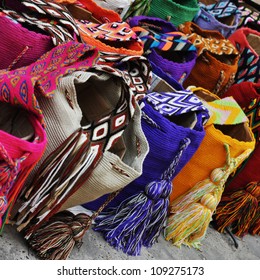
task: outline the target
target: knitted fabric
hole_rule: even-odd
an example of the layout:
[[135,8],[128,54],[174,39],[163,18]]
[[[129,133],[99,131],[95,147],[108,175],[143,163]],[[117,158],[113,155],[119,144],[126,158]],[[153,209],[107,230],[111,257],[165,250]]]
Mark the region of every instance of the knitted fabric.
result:
[[[60,208],[69,198],[74,193],[81,187],[85,188],[84,184],[105,151],[112,150],[126,128],[134,114],[136,106],[131,89],[127,87],[119,70],[114,72],[106,66],[105,70],[109,73],[99,71],[91,72],[76,72],[62,79],[58,90],[53,97],[53,101],[41,100],[42,107],[45,109],[46,114],[47,132],[49,143],[46,158],[38,169],[33,181],[29,185],[27,189],[26,197],[20,197],[22,204],[18,211],[18,217],[16,222],[20,225],[19,230],[23,229],[27,224],[29,233],[27,234],[27,238],[45,221],[57,212]],[[91,189],[85,193],[86,197],[81,197],[85,201],[98,197],[109,189],[104,190],[96,189],[91,186]],[[30,222],[33,218],[38,220],[36,224]],[[85,95],[87,88],[92,95]],[[137,176],[137,172],[133,172],[132,176]],[[51,161],[51,173],[49,164]],[[104,93],[104,88],[108,90]],[[33,206],[34,211],[30,210]],[[74,202],[71,199],[70,204]]]
[[[30,65],[11,71],[6,71],[4,70],[0,71],[0,80],[4,81],[1,86],[0,90],[3,94],[4,99],[13,104],[20,104],[26,108],[37,114],[43,114],[34,95],[30,99],[28,95],[32,91],[37,87],[37,91],[47,97],[50,97],[54,92],[57,87],[59,79],[64,75],[76,70],[87,69],[95,63],[98,57],[98,53],[96,49],[80,43],[72,42],[61,44],[50,51],[41,56],[37,61]],[[14,98],[11,93],[14,89],[18,90],[18,94]],[[84,56],[84,60],[80,59]]]
[[238,64],[238,69],[235,78],[235,83],[240,83],[244,81],[248,81],[256,83],[260,82],[260,61],[259,57],[260,51],[260,32],[245,27],[239,29],[228,38],[232,43],[238,50],[240,54],[240,58]]
[[[228,0],[221,0],[216,3],[209,5],[205,5],[199,2],[200,10],[193,20],[193,22],[197,24],[201,28],[207,30],[214,30],[220,32],[226,39],[237,29],[241,16],[241,12],[235,4]],[[225,23],[228,19],[232,19],[231,24]]]
[[123,154],[122,156],[116,151],[105,151],[101,159],[95,167],[85,184],[68,199],[62,206],[60,210],[61,211],[73,206],[83,204],[89,201],[92,201],[101,196],[123,188],[141,175],[143,167],[143,162],[149,150],[149,146],[141,127],[141,111],[138,105],[134,114],[127,127],[123,133],[121,138],[125,146],[123,150]]
[[176,26],[183,23],[187,21],[191,21],[195,15],[196,15],[199,10],[198,2],[194,0],[176,1],[167,0],[163,1],[157,0],[153,0],[150,5],[150,10],[148,14],[148,16],[157,17],[171,22]]
[[127,23],[123,22],[122,23],[118,22],[99,24],[81,20],[82,21],[77,21],[77,25],[82,38],[84,42],[90,45],[97,47],[98,50],[104,52],[117,53],[125,55],[142,55],[143,51],[143,44],[132,29],[131,29]]
[[[28,143],[24,140],[19,140],[12,136],[8,136],[5,132],[2,142],[7,151],[14,149],[14,154],[10,154],[11,159],[17,155],[17,161],[24,162],[20,165],[25,167],[26,173],[22,173],[18,185],[14,187],[10,196],[10,200],[15,200],[25,179],[29,173],[41,156],[44,150],[46,142],[45,132],[41,129],[44,122],[40,107],[34,93],[37,92],[49,97],[56,88],[59,78],[76,68],[87,69],[96,58],[97,52],[89,47],[75,42],[71,42],[66,44],[60,45],[42,56],[33,64],[11,71],[0,71],[0,90],[1,101],[8,103],[13,106],[19,105],[24,110],[29,112],[28,118],[35,131],[35,142]],[[78,61],[82,56],[89,54],[89,58],[84,61]],[[26,148],[28,152],[21,155],[21,151],[25,151]],[[18,143],[17,153],[14,143]],[[24,121],[23,128],[28,121]],[[18,158],[24,158],[21,160]]]
[[256,181],[260,181],[260,176],[259,172],[256,172],[255,169],[260,159],[260,149],[259,145],[260,137],[260,91],[260,84],[256,84],[249,82],[243,82],[238,84],[233,85],[224,95],[224,97],[228,96],[232,96],[237,102],[243,110],[247,116],[249,120],[249,125],[251,128],[254,135],[256,141],[256,145],[255,149],[249,158],[242,167],[238,169],[236,173],[231,177],[226,187],[226,192],[232,191],[243,188],[245,186],[250,182]]
[[[16,86],[17,82],[21,77],[16,70],[16,74],[10,72],[0,75],[0,106],[1,110],[0,127],[0,199],[1,203],[0,212],[0,229],[3,226],[2,217],[7,217],[3,220],[9,219],[9,213],[15,202],[17,197],[23,186],[24,181],[35,165],[40,159],[44,151],[46,144],[46,133],[42,126],[42,116],[40,111],[35,111],[34,102],[36,100],[33,86],[28,88],[24,82],[20,87]],[[13,83],[16,79],[16,84]]]
[[43,0],[35,2],[31,0],[27,1],[7,0],[4,4],[0,5],[0,9],[10,17],[32,28],[36,28],[45,32],[52,37],[54,46],[71,40],[76,40],[81,41],[75,22],[68,9],[64,6],[49,0]]
[[0,38],[2,38],[0,42],[0,62],[0,69],[6,69],[11,70],[25,66],[30,64],[34,62],[42,55],[48,51],[53,47],[52,41],[50,37],[42,34],[31,31],[25,28],[19,23],[11,19],[7,16],[4,13],[0,12],[0,24],[3,28],[0,29]]
[[140,16],[138,17],[134,17],[128,21],[130,25],[144,43],[144,51],[148,60],[152,62],[154,66],[159,68],[168,75],[179,82],[182,83],[189,74],[195,63],[197,55],[196,54],[196,49],[181,32],[176,32],[176,28],[172,25],[163,20],[150,17]]
[[[197,151],[188,163],[175,178],[173,181],[174,188],[171,197],[171,203],[169,209],[169,213],[168,222],[165,231],[166,240],[171,240],[173,244],[179,247],[183,244],[189,246],[199,249],[202,241],[206,235],[207,229],[223,193],[225,184],[229,176],[250,155],[254,148],[255,141],[251,130],[248,125],[248,120],[242,110],[233,98],[228,97],[205,103],[209,110],[211,117],[205,126],[206,135]],[[199,95],[201,89],[195,90],[196,94]]]
[[[210,111],[211,117],[205,126],[206,135],[197,151],[189,162],[173,180],[173,191],[171,195],[171,201],[173,201],[190,190],[199,182],[208,178],[212,170],[224,167],[226,160],[226,154],[224,144],[228,144],[230,148],[230,154],[232,158],[239,156],[244,151],[248,149],[253,151],[255,144],[254,138],[248,124],[248,120],[239,106],[233,98],[229,99],[225,99],[212,101],[207,103],[207,107]],[[233,129],[225,130],[226,125],[232,125]],[[211,152],[214,148],[214,153]]]
[[[204,136],[203,122],[204,118],[201,117],[207,112],[199,101],[190,92],[184,91],[183,92],[169,93],[169,95],[162,93],[154,93],[153,101],[149,101],[149,95],[141,101],[142,115],[142,128],[149,144],[149,152],[144,162],[142,175],[130,184],[125,187],[111,202],[108,207],[115,207],[119,206],[121,202],[133,195],[143,192],[147,184],[159,179],[164,172],[170,165],[179,148],[179,143],[185,138],[190,138],[190,144],[182,155],[178,164],[175,169],[174,177],[179,172],[192,156],[199,146]],[[154,97],[165,101],[171,101],[176,105],[175,109],[172,104],[171,109],[164,116],[160,113],[162,108],[156,107]],[[197,118],[197,121],[193,129],[189,128],[187,124],[184,126],[184,121],[186,113],[190,113],[193,111]],[[105,196],[95,201],[85,204],[84,207],[94,210],[98,208],[101,203],[105,201]],[[183,119],[178,121],[178,106],[182,107],[179,117]],[[182,111],[183,107],[187,109],[186,112]],[[167,111],[167,106],[165,106],[165,110]],[[170,121],[168,118],[174,118]],[[189,102],[192,101],[193,105]],[[193,98],[195,98],[193,103]]]
[[198,57],[195,65],[187,79],[184,82],[184,86],[187,87],[193,85],[202,87],[216,94],[220,95],[228,89],[232,84],[238,67],[239,53],[229,40],[225,39],[219,32],[215,31],[202,30],[195,24],[191,22],[188,22],[180,26],[180,30],[187,35],[189,40],[196,46],[198,53]]

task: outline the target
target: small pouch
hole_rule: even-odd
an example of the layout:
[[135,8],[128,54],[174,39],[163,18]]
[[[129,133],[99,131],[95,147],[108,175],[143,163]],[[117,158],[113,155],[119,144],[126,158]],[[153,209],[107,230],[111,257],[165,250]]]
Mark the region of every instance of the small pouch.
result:
[[238,67],[237,72],[235,78],[235,83],[240,83],[244,81],[249,81],[255,83],[259,83],[260,81],[260,32],[249,28],[240,28],[234,33],[229,37],[229,39],[239,52],[240,56],[238,63]]
[[129,24],[144,43],[144,54],[152,64],[152,68],[157,68],[168,75],[170,77],[181,83],[187,78],[195,64],[197,56],[196,48],[190,43],[185,35],[178,31],[172,24],[161,19],[144,16],[137,16],[129,19]]
[[188,163],[173,180],[173,191],[170,198],[170,210],[165,235],[167,240],[171,240],[175,246],[180,246],[183,244],[199,248],[200,242],[204,237],[214,212],[221,198],[224,188],[224,184],[229,176],[250,154],[253,150],[255,145],[255,140],[252,132],[248,124],[248,120],[242,110],[233,98],[219,99],[209,94],[202,88],[193,89],[194,93],[204,99],[209,100],[215,99],[216,100],[204,103],[208,109],[211,116],[205,127],[206,135],[197,151]]
[[233,2],[229,0],[220,0],[213,4],[207,5],[199,2],[200,10],[194,18],[193,21],[196,24],[201,28],[207,30],[214,30],[220,32],[227,39],[237,28],[241,17],[241,13],[237,6]]
[[185,24],[179,26],[180,31],[184,33],[197,49],[198,53],[198,57],[196,63],[187,79],[184,82],[184,87],[195,86],[204,88],[215,94],[220,95],[224,93],[233,83],[238,67],[239,53],[229,40],[225,39],[219,32],[215,31],[204,30],[202,29],[194,23],[190,22],[186,22]]
[[169,21],[175,25],[176,27],[181,24],[187,21],[191,21],[197,13],[199,10],[198,2],[195,0],[174,0],[176,1],[168,0],[163,0],[165,1],[157,0],[153,0],[150,5],[150,10],[148,14],[148,16],[156,17]]

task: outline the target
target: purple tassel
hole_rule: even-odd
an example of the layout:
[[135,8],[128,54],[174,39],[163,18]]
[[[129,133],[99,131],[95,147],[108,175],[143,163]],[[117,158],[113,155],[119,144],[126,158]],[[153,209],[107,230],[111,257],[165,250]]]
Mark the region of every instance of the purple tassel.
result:
[[165,171],[160,180],[149,183],[145,188],[145,190],[123,201],[118,207],[108,209],[108,212],[102,214],[95,220],[97,224],[94,228],[94,230],[102,233],[106,241],[112,246],[118,250],[122,250],[126,254],[135,256],[140,254],[142,246],[151,247],[157,240],[161,232],[168,213],[169,198],[172,188],[172,179],[175,172],[175,168],[178,164],[183,151],[187,148],[190,143],[190,139],[185,138],[182,143],[179,151],[169,168]]
[[[167,213],[168,205],[170,203],[165,203],[166,198],[161,198],[165,193],[164,188],[168,185],[171,191],[171,182],[167,182],[164,180],[158,182],[153,182],[147,185],[145,191],[131,197],[121,203],[119,207],[113,208],[107,213],[103,217],[101,216],[96,219],[97,225],[93,230],[102,232],[106,241],[112,246],[123,251],[125,253],[129,255],[139,255],[143,244],[143,238],[146,237],[146,243],[149,244],[151,243],[150,239],[155,240],[159,234],[156,230],[161,229],[161,227],[156,225],[166,218],[166,215],[161,213]],[[148,234],[151,236],[146,236]]]
[[162,192],[160,197],[154,204],[151,213],[150,221],[144,233],[143,242],[143,246],[148,247],[152,247],[156,242],[163,228],[168,212],[169,203],[169,199],[168,198],[170,194],[172,189],[172,185],[171,181],[169,181],[163,180],[162,182],[161,180],[162,188]]

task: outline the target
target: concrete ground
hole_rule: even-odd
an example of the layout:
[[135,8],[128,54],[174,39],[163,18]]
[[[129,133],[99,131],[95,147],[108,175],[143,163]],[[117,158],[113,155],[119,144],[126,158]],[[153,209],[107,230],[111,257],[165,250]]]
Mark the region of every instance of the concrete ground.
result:
[[[164,240],[162,236],[159,239],[158,243],[149,249],[143,248],[140,256],[134,257],[128,256],[121,252],[117,251],[106,243],[103,239],[100,234],[90,229],[84,236],[83,243],[80,249],[75,248],[70,256],[70,260],[111,260],[115,259],[120,260],[191,260],[260,260],[260,236],[252,236],[248,235],[241,239],[237,239],[239,247],[236,249],[229,235],[217,233],[217,231],[210,227],[207,232],[206,237],[203,242],[200,251],[192,248],[184,247],[178,248],[170,245],[170,243]],[[15,228],[9,225],[6,225],[1,238],[0,236],[0,260],[33,260],[37,259],[32,251],[28,247],[21,234],[17,232]]]

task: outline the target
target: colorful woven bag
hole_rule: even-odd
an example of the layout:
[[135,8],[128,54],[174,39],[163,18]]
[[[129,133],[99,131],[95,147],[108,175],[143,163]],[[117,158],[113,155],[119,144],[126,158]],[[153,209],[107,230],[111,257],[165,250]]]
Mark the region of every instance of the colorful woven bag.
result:
[[238,27],[241,17],[241,12],[238,8],[233,1],[227,0],[220,0],[213,4],[207,5],[199,2],[200,10],[193,19],[192,21],[198,25],[201,29],[210,30],[214,30],[220,32],[227,39]]
[[141,127],[141,111],[138,105],[136,106],[134,114],[132,118],[127,125],[120,138],[111,148],[104,151],[104,153],[93,170],[87,181],[75,192],[74,192],[62,206],[60,211],[65,210],[71,207],[83,204],[96,199],[106,194],[114,192],[123,188],[141,175],[143,167],[143,162],[149,150],[149,146]]
[[260,32],[249,28],[240,28],[228,38],[237,49],[239,51],[240,55],[237,72],[235,78],[235,83],[240,83],[244,81],[248,81],[256,83],[260,83]]
[[259,165],[260,159],[260,144],[259,146],[260,134],[260,84],[255,84],[251,82],[243,82],[233,85],[225,94],[225,96],[232,96],[243,109],[249,120],[249,124],[255,137],[256,143],[255,149],[246,162],[238,169],[236,173],[231,176],[227,182],[221,201],[217,208],[215,217],[216,227],[222,233],[227,227],[235,234],[239,236],[243,236],[248,233],[255,234],[260,234],[260,227],[259,223],[260,215],[260,210],[259,206],[260,198],[260,176],[255,167]]
[[252,29],[254,29],[258,27],[258,31],[260,31],[259,24],[260,26],[260,14],[259,9],[260,11],[260,5],[252,1],[248,1],[238,0],[239,8],[239,9],[241,12],[241,19],[239,25],[241,27],[248,27]]
[[[8,198],[3,200],[2,206],[4,210],[0,211],[4,214],[6,210],[16,199],[21,189],[26,178],[34,166],[41,157],[46,145],[46,137],[42,127],[45,123],[38,102],[34,93],[37,92],[49,96],[55,91],[57,81],[63,76],[76,67],[80,69],[87,69],[96,58],[98,53],[94,49],[78,43],[71,42],[66,44],[62,44],[58,46],[42,56],[33,64],[11,71],[0,70],[0,79],[1,83],[0,88],[2,101],[13,105],[22,107],[21,111],[13,109],[5,109],[6,106],[2,105],[4,111],[7,116],[3,115],[4,121],[0,121],[5,127],[3,133],[4,136],[2,140],[1,155],[8,166],[3,165],[2,181],[4,180],[2,192]],[[8,135],[12,130],[9,126],[11,125],[10,120],[17,121],[15,135]],[[19,131],[18,127],[24,122],[29,127],[29,131]],[[30,132],[33,130],[36,135],[24,135]],[[83,62],[79,60],[84,54],[86,58]],[[5,176],[12,169],[9,179]],[[24,168],[24,170],[19,176],[20,168]],[[17,185],[13,183],[17,177]],[[16,119],[13,115],[21,116]],[[23,139],[19,139],[19,135],[21,138],[30,137]]]
[[157,68],[180,83],[182,83],[190,73],[195,64],[197,56],[196,48],[190,43],[185,35],[177,31],[176,27],[169,22],[156,18],[144,16],[137,16],[129,19],[129,24],[136,33],[144,43],[144,54],[151,63],[153,68]]
[[193,86],[202,87],[217,95],[223,94],[233,83],[238,67],[239,53],[229,40],[225,39],[219,32],[215,31],[204,30],[202,29],[194,23],[190,22],[186,22],[185,24],[179,26],[180,31],[187,35],[188,39],[197,47],[198,56],[196,63],[187,79],[184,82],[184,87]]
[[[120,189],[142,174],[142,163],[148,151],[148,145],[140,126],[140,110],[134,98],[134,93],[128,85],[123,72],[108,66],[97,65],[89,71],[83,72],[77,71],[61,79],[57,90],[52,98],[47,100],[45,96],[38,99],[46,118],[47,135],[49,142],[43,161],[36,171],[35,175],[20,198],[20,207],[13,215],[19,231],[23,230],[29,243],[41,258],[64,258],[68,257],[67,245],[70,251],[74,248],[74,243],[64,241],[63,246],[55,246],[52,238],[63,238],[63,231],[56,228],[57,221],[64,224],[64,219],[60,221],[59,217],[68,217],[72,214],[56,213],[62,210],[90,201],[110,192]],[[100,182],[100,174],[114,180],[110,186],[107,181]],[[86,223],[90,226],[92,218],[82,214]],[[74,233],[70,230],[67,241],[74,238]],[[46,241],[46,229],[50,233]],[[84,227],[82,238],[88,227]],[[56,233],[55,237],[51,236],[52,231]],[[43,237],[41,232],[45,232]]]
[[[151,247],[156,241],[161,232],[167,214],[168,204],[168,197],[171,190],[171,180],[181,169],[191,157],[198,147],[204,136],[203,121],[207,119],[207,111],[200,101],[189,91],[175,91],[163,93],[151,93],[141,100],[142,116],[142,127],[149,144],[149,152],[144,161],[143,171],[142,175],[122,190],[109,204],[105,209],[101,216],[96,219],[97,224],[94,230],[102,232],[107,242],[114,247],[130,255],[139,255],[142,246]],[[104,202],[106,197],[89,203],[83,206],[89,209],[96,210],[98,206]]]
[[[224,188],[224,184],[229,176],[250,154],[254,150],[255,141],[251,130],[248,124],[248,120],[239,106],[232,98],[219,99],[215,97],[216,100],[205,103],[209,111],[211,116],[205,127],[206,135],[197,151],[188,163],[173,180],[173,191],[170,198],[171,201],[168,221],[165,233],[166,240],[171,240],[175,246],[180,246],[183,244],[199,248],[201,240],[204,238],[213,214],[221,198]],[[204,89],[198,88],[194,90],[195,94],[206,98],[210,100],[214,98],[211,93],[208,95]]]
[[[42,106],[46,112],[47,130],[47,136],[51,141],[51,145],[44,161],[39,168],[34,179],[29,187],[25,199],[25,201],[21,207],[19,225],[23,221],[28,220],[18,229],[22,229],[34,216],[40,216],[39,213],[48,213],[47,218],[59,210],[61,206],[69,197],[73,193],[86,181],[97,162],[101,157],[104,151],[111,149],[116,142],[121,136],[134,114],[135,103],[132,97],[133,93],[126,85],[118,71],[113,74],[109,74],[105,72],[75,72],[61,80],[59,89],[54,95],[53,100],[40,99]],[[54,125],[53,115],[57,115],[57,123]],[[84,94],[84,90],[88,90],[93,94]],[[51,165],[52,167],[52,173],[47,172]],[[33,213],[30,209],[38,205]],[[108,88],[108,93],[104,92],[104,88]],[[30,218],[26,218],[28,214],[23,214],[29,212]],[[41,224],[41,218],[36,224]],[[90,200],[86,196],[86,202]],[[69,117],[64,119],[65,114]],[[58,124],[60,128],[55,128]],[[97,192],[94,197],[98,197]],[[52,186],[51,192],[49,186]],[[36,195],[39,198],[35,200]],[[60,129],[60,133],[56,132]]]

